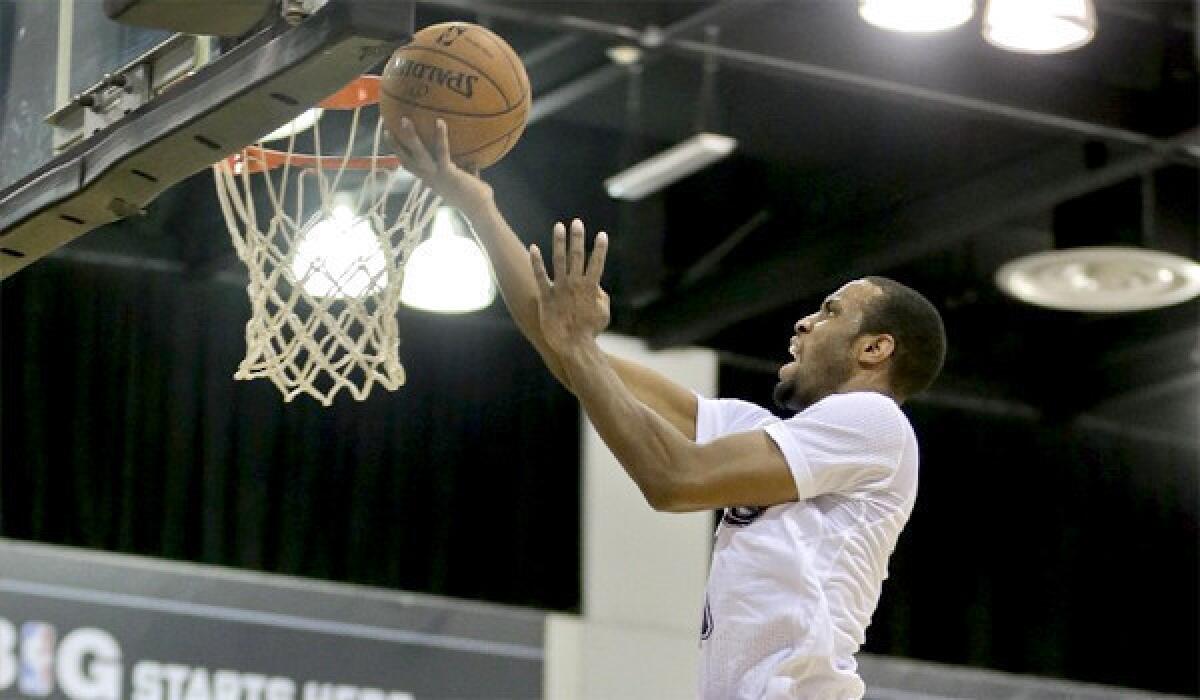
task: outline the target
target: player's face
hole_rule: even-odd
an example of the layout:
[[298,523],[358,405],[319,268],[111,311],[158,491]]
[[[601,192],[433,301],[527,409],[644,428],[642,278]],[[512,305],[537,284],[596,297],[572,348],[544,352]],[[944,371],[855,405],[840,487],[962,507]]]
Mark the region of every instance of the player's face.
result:
[[858,337],[865,305],[876,295],[883,292],[878,287],[864,280],[857,280],[844,286],[826,298],[817,311],[795,323],[795,334],[790,340],[788,350],[794,359],[781,367],[778,374],[779,381],[774,390],[775,402],[782,407],[799,411],[834,392],[853,376],[857,366],[855,341]]

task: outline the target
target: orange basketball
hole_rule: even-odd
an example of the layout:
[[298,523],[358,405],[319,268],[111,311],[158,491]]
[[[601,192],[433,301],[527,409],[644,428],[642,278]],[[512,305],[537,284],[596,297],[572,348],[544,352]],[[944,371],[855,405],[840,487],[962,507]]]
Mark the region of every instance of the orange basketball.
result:
[[423,142],[431,144],[436,135],[436,119],[443,118],[447,123],[451,156],[460,166],[484,168],[496,162],[513,147],[524,130],[531,103],[531,89],[525,69],[518,56],[504,40],[484,27],[464,22],[449,22],[426,27],[413,35],[411,42],[395,51],[383,72],[380,105],[382,118],[389,131],[398,132],[401,117],[409,116]]

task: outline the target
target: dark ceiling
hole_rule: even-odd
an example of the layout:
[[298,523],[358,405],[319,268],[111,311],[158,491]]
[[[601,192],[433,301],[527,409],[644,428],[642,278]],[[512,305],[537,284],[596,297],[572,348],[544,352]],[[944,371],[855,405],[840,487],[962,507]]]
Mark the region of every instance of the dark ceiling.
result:
[[[418,4],[417,25],[460,18],[487,24],[511,41],[527,63],[536,94],[532,122],[516,151],[488,174],[510,219],[529,240],[544,240],[552,220],[578,215],[614,235],[607,284],[614,297],[614,329],[643,337],[657,347],[694,344],[717,348],[728,363],[768,373],[784,360],[793,323],[840,283],[864,274],[885,274],[920,288],[943,310],[952,346],[944,375],[927,399],[1063,419],[1078,419],[1159,439],[1195,442],[1200,418],[1200,300],[1157,311],[1102,316],[1041,310],[1010,300],[996,289],[992,276],[999,265],[1024,253],[1082,244],[1132,243],[1196,258],[1200,255],[1197,213],[1197,47],[1194,3],[1098,0],[1099,32],[1092,44],[1060,56],[1028,56],[999,50],[980,38],[980,20],[939,36],[914,37],[882,31],[861,21],[851,0],[766,2],[535,2],[486,4],[441,0]],[[194,274],[229,278],[238,271],[212,203],[212,177],[202,173],[161,198],[145,218],[90,235],[68,249],[67,256],[101,252],[182,263]],[[728,133],[740,141],[735,156],[642,202],[618,204],[603,194],[602,179],[700,128]],[[632,69],[609,62],[606,47],[639,43],[646,51],[643,67]]]

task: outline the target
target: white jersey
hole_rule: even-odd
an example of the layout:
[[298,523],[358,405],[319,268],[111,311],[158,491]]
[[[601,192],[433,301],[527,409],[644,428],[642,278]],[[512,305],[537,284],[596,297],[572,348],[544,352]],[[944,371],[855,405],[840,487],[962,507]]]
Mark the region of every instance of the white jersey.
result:
[[794,477],[800,500],[768,507],[727,508],[717,531],[702,623],[700,694],[705,700],[766,699],[842,700],[862,697],[865,691],[854,659],[879,598],[889,556],[911,512],[917,489],[918,450],[913,428],[894,401],[878,393],[858,392],[828,396],[790,419],[781,420],[757,405],[742,401],[700,399],[697,421],[697,441],[704,443],[731,433],[764,429],[781,450]]

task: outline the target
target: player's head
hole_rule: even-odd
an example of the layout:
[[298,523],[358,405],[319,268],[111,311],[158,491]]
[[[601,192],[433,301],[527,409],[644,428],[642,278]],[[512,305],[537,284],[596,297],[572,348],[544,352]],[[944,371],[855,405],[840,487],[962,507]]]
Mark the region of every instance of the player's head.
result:
[[884,277],[868,277],[848,283],[826,298],[819,309],[796,323],[790,349],[795,360],[781,367],[774,400],[782,407],[800,410],[833,393],[858,389],[883,391],[901,402],[928,387],[936,378],[943,364],[946,347],[946,337],[940,314],[924,296],[909,287]]

